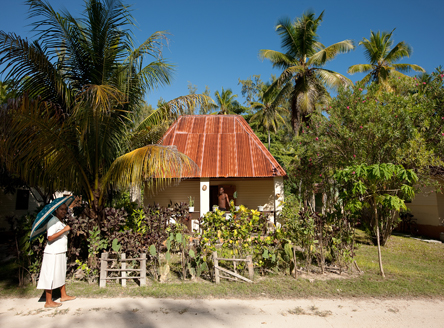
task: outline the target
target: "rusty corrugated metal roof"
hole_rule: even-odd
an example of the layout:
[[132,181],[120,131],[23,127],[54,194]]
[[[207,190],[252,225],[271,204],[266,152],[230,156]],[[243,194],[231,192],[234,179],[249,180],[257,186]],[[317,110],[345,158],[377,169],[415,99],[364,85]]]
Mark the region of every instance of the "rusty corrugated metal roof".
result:
[[200,175],[192,177],[262,177],[285,176],[287,174],[262,143],[242,116],[238,115],[190,115],[179,117],[162,137],[159,144],[167,146],[176,146],[178,150],[192,159],[200,168]]

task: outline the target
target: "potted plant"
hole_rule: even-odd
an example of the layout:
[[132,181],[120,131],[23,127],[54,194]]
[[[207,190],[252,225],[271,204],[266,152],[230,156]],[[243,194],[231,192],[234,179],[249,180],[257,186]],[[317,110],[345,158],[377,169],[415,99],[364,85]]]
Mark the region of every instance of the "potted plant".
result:
[[213,212],[214,212],[218,210],[219,208],[219,206],[218,205],[214,205],[212,206]]
[[191,195],[189,198],[189,212],[194,212],[194,199]]
[[258,211],[262,212],[263,210],[264,212],[264,206],[258,206]]

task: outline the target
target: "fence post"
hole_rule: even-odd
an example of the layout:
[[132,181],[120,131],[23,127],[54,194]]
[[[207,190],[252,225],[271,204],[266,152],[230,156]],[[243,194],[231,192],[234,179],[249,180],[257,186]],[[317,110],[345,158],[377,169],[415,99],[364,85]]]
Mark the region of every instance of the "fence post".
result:
[[214,251],[213,254],[213,262],[215,269],[215,280],[216,284],[218,284],[220,283],[220,279],[218,265],[217,251]]
[[146,253],[143,253],[139,256],[141,257],[140,264],[140,286],[146,286]]
[[100,288],[105,288],[106,286],[107,271],[107,267],[108,261],[107,262],[108,257],[108,253],[104,252],[101,255],[101,261],[100,280]]
[[253,280],[254,274],[254,270],[252,258],[252,255],[248,255],[247,258],[247,263],[249,275],[249,278],[252,282]]
[[[121,264],[121,270],[122,268],[121,275],[122,279],[121,280],[122,287],[126,287],[126,279],[125,279],[127,275],[126,270],[125,272],[126,266],[126,261],[122,261]],[[123,253],[121,255],[121,260],[126,260],[126,255],[127,254]]]

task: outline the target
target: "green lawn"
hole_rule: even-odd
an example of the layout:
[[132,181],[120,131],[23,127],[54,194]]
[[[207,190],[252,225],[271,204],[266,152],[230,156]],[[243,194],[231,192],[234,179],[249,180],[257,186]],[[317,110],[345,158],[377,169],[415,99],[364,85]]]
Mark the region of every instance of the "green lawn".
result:
[[[281,298],[316,297],[416,297],[425,297],[444,298],[444,244],[431,244],[414,239],[396,236],[392,236],[387,246],[383,247],[382,254],[386,279],[379,277],[376,247],[364,244],[358,244],[356,260],[364,274],[351,277],[346,274],[344,278],[324,280],[317,279],[316,275],[311,276],[310,280],[302,278],[297,279],[282,275],[273,275],[264,277],[256,276],[254,284],[230,282],[224,281],[219,285],[207,281],[191,282],[182,282],[178,281],[162,284],[149,280],[147,287],[141,288],[133,284],[123,288],[112,283],[105,289],[100,289],[96,284],[92,285],[81,282],[74,282],[66,284],[69,292],[82,297],[114,297],[137,296],[181,298],[253,298],[258,297]],[[30,286],[23,288],[17,288],[15,282],[5,274],[11,271],[8,265],[2,265],[0,272],[0,297],[38,297],[43,293]]]

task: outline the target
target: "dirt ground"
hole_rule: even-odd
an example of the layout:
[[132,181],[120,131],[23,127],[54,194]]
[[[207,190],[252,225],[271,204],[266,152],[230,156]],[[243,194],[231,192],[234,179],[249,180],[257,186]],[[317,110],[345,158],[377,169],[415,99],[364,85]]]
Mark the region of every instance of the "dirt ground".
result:
[[295,327],[345,327],[400,327],[404,328],[411,327],[444,327],[444,300],[396,299],[385,300],[373,299],[305,299],[283,300],[262,299],[254,300],[217,299],[197,300],[184,300],[141,298],[109,298],[103,299],[79,298],[73,301],[64,303],[57,309],[43,309],[43,300],[33,299],[0,299],[0,327],[86,327],[176,327]]

